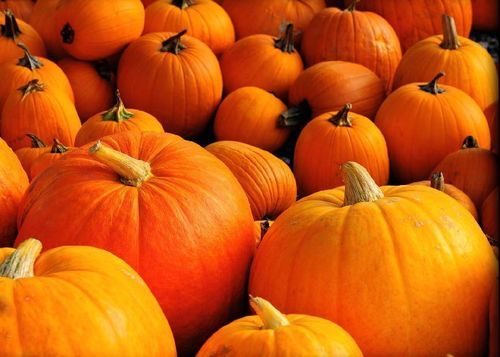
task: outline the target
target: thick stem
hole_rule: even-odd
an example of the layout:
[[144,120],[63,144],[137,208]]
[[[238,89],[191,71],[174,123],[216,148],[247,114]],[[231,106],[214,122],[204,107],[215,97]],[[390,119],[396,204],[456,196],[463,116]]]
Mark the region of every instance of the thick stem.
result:
[[116,93],[116,104],[110,109],[106,112],[102,114],[103,121],[113,121],[118,122],[129,119],[134,117],[134,114],[130,112],[126,109],[120,96],[119,90],[117,88]]
[[107,165],[120,176],[120,181],[126,185],[130,186],[139,187],[152,176],[150,164],[147,162],[133,158],[123,153],[102,145],[100,141],[98,141],[93,146],[89,148],[89,154],[95,157],[99,161]]
[[348,206],[363,202],[372,202],[380,199],[384,197],[383,193],[365,168],[356,162],[349,161],[341,165],[341,168],[345,185],[345,189],[344,206]]
[[353,0],[349,6],[345,9],[345,11],[349,11],[352,12],[356,10],[356,4],[361,0]]
[[187,29],[182,30],[182,31],[162,42],[162,46],[160,50],[162,52],[169,52],[178,55],[183,49],[187,48],[181,43],[181,38],[187,31]]
[[349,117],[349,112],[352,108],[352,104],[348,103],[342,108],[342,109],[332,116],[329,120],[332,123],[337,126],[346,126],[351,127],[352,123]]
[[72,44],[74,41],[75,33],[73,29],[69,23],[66,23],[62,29],[61,29],[60,33],[62,40],[62,42],[68,44]]
[[442,22],[443,40],[439,46],[444,49],[453,50],[457,49],[461,47],[456,27],[454,17],[444,14],[442,16]]
[[440,191],[444,192],[445,188],[444,176],[442,172],[436,172],[431,175],[430,185],[431,187]]
[[290,53],[294,52],[295,49],[294,44],[294,27],[292,23],[288,23],[286,26],[286,30],[282,33],[281,37],[277,38],[275,41],[275,47],[280,49],[281,51],[285,52]]
[[280,114],[278,121],[279,127],[291,127],[296,126],[311,119],[312,110],[306,99],[299,104],[299,105],[292,107]]
[[33,238],[29,238],[20,244],[17,249],[0,264],[0,277],[3,277],[12,279],[29,278],[34,276],[34,264],[42,249],[42,245],[40,241]]
[[22,33],[17,23],[17,21],[14,15],[11,11],[12,10],[8,9],[4,11],[5,19],[5,23],[2,25],[0,25],[0,34],[3,36],[14,40],[22,34]]
[[478,142],[476,138],[472,136],[467,136],[464,140],[462,145],[462,149],[479,148],[479,146]]
[[22,66],[32,71],[36,69],[41,69],[39,68],[43,67],[43,63],[39,61],[39,59],[31,54],[28,48],[24,43],[18,42],[17,45],[19,47],[24,51],[24,56],[18,60],[17,66]]
[[56,154],[61,154],[66,153],[69,149],[65,145],[61,143],[58,139],[54,138],[53,141],[53,145],[50,152]]
[[29,133],[25,135],[31,139],[31,148],[42,148],[46,147],[46,144],[38,137],[35,134]]
[[263,324],[263,329],[277,329],[277,328],[290,325],[290,323],[286,317],[274,307],[271,303],[264,299],[259,297],[254,297],[249,295],[250,304],[252,308],[260,318]]
[[192,5],[192,0],[174,0],[170,3],[173,5],[181,9],[184,9]]
[[30,81],[25,85],[17,89],[23,93],[22,100],[27,96],[33,93],[44,91],[45,87],[46,86],[37,79],[34,79]]
[[445,72],[441,71],[428,83],[424,85],[419,85],[419,88],[424,91],[435,95],[445,92],[444,88],[439,87],[437,82],[441,77],[445,76]]

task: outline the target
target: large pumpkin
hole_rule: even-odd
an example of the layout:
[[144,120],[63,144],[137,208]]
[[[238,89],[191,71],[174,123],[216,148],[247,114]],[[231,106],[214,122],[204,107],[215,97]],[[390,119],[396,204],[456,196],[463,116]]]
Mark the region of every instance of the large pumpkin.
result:
[[441,72],[428,83],[412,83],[401,87],[389,95],[378,111],[375,122],[382,132],[387,142],[391,167],[391,172],[397,183],[408,183],[427,179],[432,172],[443,171],[448,182],[454,184],[452,177],[442,170],[433,169],[445,156],[457,150],[467,135],[473,135],[478,138],[481,147],[490,148],[491,139],[487,121],[482,111],[475,101],[464,92],[454,87],[445,85],[439,86],[436,82],[445,74]]
[[171,134],[125,132],[104,138],[98,144],[68,153],[36,178],[20,209],[18,243],[35,235],[49,248],[67,244],[90,245],[106,249],[124,259],[142,276],[157,298],[170,323],[180,355],[193,354],[210,335],[243,311],[248,268],[255,248],[255,230],[249,203],[241,186],[223,163],[198,145]]
[[218,61],[210,48],[199,40],[186,34],[185,30],[177,34],[166,32],[148,34],[133,42],[125,51],[120,59],[118,71],[118,87],[124,100],[130,107],[148,112],[159,120],[166,131],[183,136],[195,136],[204,130],[222,97],[222,77]]
[[332,190],[322,191],[302,199],[278,217],[259,246],[252,264],[249,293],[266,298],[281,311],[314,315],[334,321],[351,334],[365,355],[371,356],[408,355],[422,356],[467,355],[481,355],[486,351],[488,308],[498,265],[488,241],[477,223],[469,212],[448,195],[425,186],[385,186],[379,188],[360,165],[351,162],[343,164],[346,186]]
[[472,24],[473,28],[478,29],[491,31],[495,31],[498,26],[498,0],[472,0],[473,14],[472,12],[473,17]]
[[500,242],[500,237],[498,229],[499,200],[499,191],[497,186],[488,195],[484,201],[481,206],[481,224],[483,231],[499,244]]
[[33,8],[29,21],[30,25],[36,30],[43,40],[50,56],[57,59],[63,57],[66,53],[59,40],[59,34],[54,24],[55,14],[61,0],[37,0]]
[[137,273],[124,262],[106,251],[91,247],[67,246],[52,249],[39,255],[42,248],[40,241],[32,238],[22,243],[16,250],[9,248],[0,248],[0,295],[2,299],[2,308],[0,312],[0,355],[5,356],[29,355],[34,356],[104,355],[111,356],[176,356],[174,340],[169,325],[151,291]]

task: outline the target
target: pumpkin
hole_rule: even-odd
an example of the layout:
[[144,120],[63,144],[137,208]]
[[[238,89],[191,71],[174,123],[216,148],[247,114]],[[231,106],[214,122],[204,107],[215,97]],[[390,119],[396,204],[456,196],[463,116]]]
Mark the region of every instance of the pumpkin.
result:
[[412,183],[409,185],[422,185],[426,186],[431,187],[445,193],[453,198],[468,210],[477,221],[479,220],[478,213],[476,207],[470,198],[462,191],[456,187],[448,183],[445,183],[444,176],[442,172],[434,172],[431,176],[430,180],[426,180]]
[[36,30],[43,40],[46,47],[47,51],[51,58],[58,59],[64,57],[66,53],[59,40],[59,34],[54,25],[55,14],[61,0],[37,0],[33,8],[29,21],[30,25]]
[[485,233],[498,243],[500,239],[498,229],[498,221],[499,205],[498,201],[499,197],[498,190],[498,186],[488,194],[481,206],[481,225]]
[[64,145],[57,139],[53,139],[53,144],[50,151],[46,152],[42,154],[35,160],[33,162],[30,168],[29,176],[30,180],[32,180],[56,161],[62,158],[70,149]]
[[319,192],[303,198],[279,216],[267,233],[256,252],[250,273],[249,292],[255,296],[261,296],[271,301],[281,312],[307,314],[325,318],[335,322],[349,332],[365,355],[377,356],[402,355],[443,356],[447,353],[455,355],[482,355],[486,348],[488,307],[498,265],[487,239],[470,213],[454,199],[443,193],[425,186],[415,185],[378,187],[365,169],[352,161],[342,164],[345,187]]
[[75,146],[81,146],[106,136],[121,132],[130,131],[138,131],[136,132],[150,131],[160,133],[164,132],[162,125],[158,120],[148,113],[138,110],[125,108],[120,96],[118,89],[116,92],[116,104],[108,110],[97,114],[89,118],[82,126],[78,132],[75,139]]
[[0,247],[10,246],[13,242],[17,232],[16,222],[18,209],[22,198],[28,186],[28,178],[19,160],[3,139],[0,137],[0,198],[0,218]]
[[497,186],[498,168],[498,156],[489,150],[480,147],[478,141],[474,136],[467,136],[463,142],[462,148],[458,151],[454,151],[442,159],[437,165],[433,171],[442,171],[448,182],[460,189],[467,194],[479,209],[490,192]]
[[58,88],[54,88],[48,84],[41,82],[37,79],[33,79],[26,84],[10,94],[5,102],[1,116],[0,129],[0,134],[14,150],[24,147],[30,147],[30,142],[26,136],[27,133],[37,133],[37,136],[46,142],[52,141],[54,137],[59,138],[66,145],[73,146],[75,137],[77,132],[81,126],[79,118],[74,105],[65,92],[61,92]]
[[34,0],[0,0],[0,11],[4,11],[8,9],[12,11],[12,12],[17,18],[27,22],[30,20],[30,16],[34,5]]
[[247,356],[250,350],[263,356],[362,356],[363,354],[354,340],[344,329],[332,322],[318,317],[299,314],[282,315],[270,302],[262,298],[250,296],[250,304],[257,315],[243,317],[223,327],[208,339],[196,356],[205,357],[227,354],[233,356]]
[[186,35],[184,30],[176,34],[167,32],[148,34],[133,42],[124,52],[120,60],[118,70],[118,87],[124,100],[130,107],[145,111],[156,117],[162,124],[166,131],[183,136],[195,136],[203,131],[217,107],[222,97],[222,77],[217,58],[206,44],[193,37]]
[[443,35],[435,35],[421,41],[412,46],[404,55],[395,74],[394,89],[406,84],[425,81],[439,71],[443,71],[447,74],[440,83],[453,86],[462,90],[474,99],[482,110],[498,101],[498,76],[494,61],[490,54],[479,44],[467,38],[458,36],[456,31],[455,20],[451,17],[443,14]]
[[254,220],[273,219],[295,202],[296,198],[297,190],[295,179],[291,170],[286,163],[270,153],[266,151],[250,145],[234,141],[219,141],[206,146],[206,149],[223,162],[231,171],[240,183],[248,198],[252,212]]
[[47,147],[45,143],[39,138],[35,134],[29,133],[25,135],[31,140],[31,146],[21,148],[15,151],[15,153],[19,160],[24,170],[28,175],[31,171],[31,167],[33,163],[38,157],[47,152],[50,152],[51,147]]
[[355,161],[365,166],[372,176],[377,184],[384,185],[388,183],[389,177],[389,158],[386,143],[381,132],[370,119],[351,111],[352,106],[349,102],[340,111],[325,113],[313,119],[304,127],[299,136],[295,147],[294,162],[294,170],[300,194],[307,195],[318,191],[337,187],[343,185],[340,165],[347,161]]
[[34,55],[41,56],[46,56],[46,51],[43,41],[36,31],[27,23],[15,17],[10,10],[3,11],[5,12],[0,11],[0,64],[12,60],[19,58],[23,55],[23,50],[17,46],[17,42],[22,42],[29,48]]
[[153,3],[145,9],[145,17],[144,34],[155,32],[177,32],[187,29],[189,35],[198,39],[208,45],[217,56],[221,54],[235,42],[235,34],[233,25],[229,16],[221,6],[213,1],[207,0],[161,0]]
[[239,40],[222,55],[220,62],[224,84],[224,92],[229,93],[244,86],[256,86],[272,93],[282,100],[286,100],[289,89],[303,70],[303,63],[299,53],[294,47],[293,36],[293,24],[289,23],[280,37],[274,37],[270,35],[260,34],[252,35]]
[[499,344],[498,340],[499,334],[498,324],[499,316],[499,311],[498,307],[499,303],[499,291],[498,274],[497,276],[496,283],[490,298],[489,321],[489,344],[488,357],[494,357],[499,355]]
[[0,313],[0,354],[5,356],[24,355],[39,356],[93,355],[176,356],[175,344],[169,325],[152,293],[138,274],[124,262],[110,253],[93,247],[67,246],[52,249],[40,254],[42,247],[40,241],[30,238],[14,249],[0,247],[0,295],[2,299],[2,309]]
[[473,10],[472,15],[472,25],[474,29],[486,30],[491,31],[495,31],[498,26],[498,0],[472,0],[472,6]]
[[61,1],[56,10],[54,22],[59,35],[59,41],[65,51],[72,56],[78,59],[87,61],[98,60],[118,53],[131,42],[141,36],[144,25],[144,8],[140,0],[75,0],[73,1]]
[[483,111],[487,119],[490,130],[491,138],[491,149],[496,152],[498,151],[498,100],[490,105]]
[[[301,44],[301,51],[308,66],[324,61],[338,60],[358,63],[370,69],[384,81],[387,94],[391,90],[394,73],[402,56],[400,43],[396,34],[391,26],[386,20],[376,13],[357,11],[355,7],[358,0],[351,0],[352,4],[344,11],[334,7],[322,10],[316,14],[304,32]],[[342,32],[337,30],[342,27]]]
[[237,141],[252,145],[268,151],[274,152],[284,145],[290,134],[290,129],[279,125],[279,118],[281,113],[287,110],[286,106],[281,100],[270,93],[257,87],[243,87],[232,92],[224,98],[217,110],[214,122],[214,132],[217,140],[228,140]]
[[403,1],[399,0],[362,0],[357,6],[360,10],[371,11],[377,13],[386,19],[392,26],[398,35],[402,48],[403,52],[419,41],[433,35],[439,34],[441,29],[441,18],[442,14],[447,14],[455,18],[457,25],[457,31],[461,36],[468,37],[471,29],[473,10],[471,4],[471,0],[407,0]]
[[154,2],[158,0],[141,0],[141,1],[143,4],[144,8],[145,8]]
[[48,248],[69,244],[94,246],[108,250],[128,262],[141,276],[151,289],[161,306],[171,326],[180,355],[192,355],[213,332],[243,312],[248,271],[255,247],[255,230],[249,203],[241,186],[223,163],[198,145],[171,134],[126,132],[105,137],[99,142],[68,153],[42,173],[34,180],[20,207],[17,244],[34,235]]
[[[445,74],[441,72],[428,83],[415,83],[404,85],[389,95],[380,108],[376,116],[375,122],[384,135],[388,146],[392,174],[396,182],[403,183],[408,183],[427,179],[432,172],[443,171],[448,182],[463,190],[463,188],[455,184],[451,176],[447,172],[434,168],[444,157],[459,148],[464,138],[468,135],[473,135],[478,138],[481,147],[490,148],[491,139],[486,118],[477,103],[464,92],[454,87],[446,85],[439,86],[437,82]],[[465,189],[464,192],[470,196]],[[476,201],[471,197],[476,205]]]
[[258,220],[254,222],[255,231],[256,237],[256,244],[258,248],[258,246],[264,237],[270,227],[273,223],[274,221],[272,220],[267,219],[263,220]]

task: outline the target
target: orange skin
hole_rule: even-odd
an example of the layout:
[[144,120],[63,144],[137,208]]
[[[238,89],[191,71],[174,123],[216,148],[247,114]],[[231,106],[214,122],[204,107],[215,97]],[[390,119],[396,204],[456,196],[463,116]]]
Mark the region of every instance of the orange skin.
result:
[[498,24],[498,0],[472,0],[473,18],[472,25],[474,29],[479,29],[493,31],[497,30]]
[[211,48],[215,55],[219,56],[221,54],[235,42],[235,33],[233,25],[229,16],[223,8],[212,0],[195,0],[185,1],[188,6],[182,9],[177,6],[173,5],[171,0],[164,0],[155,2],[145,10],[145,22],[143,34],[154,32],[177,32],[187,29],[189,35],[201,40]]
[[498,228],[498,222],[499,204],[498,200],[499,198],[499,194],[498,187],[497,187],[491,191],[484,201],[481,207],[481,225],[484,232],[494,239],[498,243],[500,239]]
[[490,301],[489,320],[489,344],[488,357],[497,357],[499,354],[499,330],[498,326],[499,316],[499,291],[498,274],[497,276],[496,283],[492,293]]
[[[37,176],[44,171],[50,166],[60,159],[65,155],[71,151],[67,151],[68,152],[60,153],[46,152],[39,156],[31,165],[29,175],[30,181],[33,180]],[[73,148],[69,148],[69,150],[75,149]]]
[[488,307],[498,265],[492,250],[478,224],[467,210],[446,194],[424,186],[381,186],[384,197],[373,202],[363,202],[343,207],[344,195],[343,188],[318,192],[299,201],[278,217],[259,246],[252,264],[249,286],[250,294],[268,299],[283,313],[292,312],[317,316],[334,321],[351,334],[365,355],[378,356],[401,355],[443,356],[450,353],[456,356],[482,355],[486,348]]
[[0,11],[4,11],[10,9],[18,19],[25,21],[25,22],[29,22],[31,13],[35,3],[33,0],[2,0],[0,3]]
[[44,143],[40,141],[36,141],[32,140],[31,147],[24,147],[19,149],[15,151],[15,153],[19,160],[24,170],[29,176],[31,168],[31,166],[35,160],[43,154],[51,151],[51,147],[49,147]]
[[[0,311],[0,356],[89,356],[93,355],[110,356],[126,355],[143,356],[176,356],[175,344],[169,325],[152,293],[137,273],[124,262],[106,251],[90,247],[65,246],[49,250],[41,254],[36,261],[34,268],[34,277],[14,279],[0,276],[0,292],[3,307]],[[10,248],[0,248],[0,264],[15,250]]]
[[16,221],[19,205],[24,194],[28,186],[28,177],[21,164],[11,148],[9,148],[4,140],[0,138],[0,195],[2,198],[0,201],[0,247],[11,246],[17,233]]
[[253,146],[238,142],[232,141],[218,141],[207,146],[206,150],[213,154],[225,164],[231,171],[240,183],[248,198],[252,212],[254,220],[273,219],[276,217],[295,202],[297,193],[297,188],[294,176],[291,170],[285,162],[268,152]]
[[487,119],[490,130],[491,138],[491,148],[494,152],[498,153],[498,100],[485,109],[484,113]]
[[279,127],[278,122],[279,115],[288,109],[286,105],[278,98],[262,89],[255,87],[243,87],[232,92],[224,98],[217,110],[214,123],[214,130],[217,140],[229,140],[242,142],[273,152],[281,148],[289,136],[290,132],[289,128]]
[[[339,60],[358,63],[370,69],[384,81],[386,91],[388,94],[391,90],[394,73],[402,56],[399,40],[391,25],[379,15],[371,12],[351,11],[346,11],[335,8],[328,8],[318,12],[304,32],[302,40],[301,51],[308,66],[324,61]],[[337,32],[339,28],[343,28],[341,32]]]
[[58,59],[64,57],[66,53],[59,41],[59,34],[54,26],[54,22],[56,10],[61,0],[38,0],[34,5],[29,21],[30,25],[36,30],[43,40],[47,49],[47,51],[51,58]]
[[21,205],[18,223],[20,229],[16,244],[34,235],[48,248],[67,244],[90,245],[108,250],[126,261],[141,275],[151,289],[166,315],[174,334],[180,355],[192,355],[215,330],[236,317],[244,310],[245,290],[248,271],[255,247],[255,230],[249,203],[240,185],[225,165],[198,145],[171,134],[125,132],[101,139],[104,146],[122,150],[126,154],[150,163],[152,176],[139,187],[124,185],[112,169],[87,154],[88,146],[68,154],[37,177]]

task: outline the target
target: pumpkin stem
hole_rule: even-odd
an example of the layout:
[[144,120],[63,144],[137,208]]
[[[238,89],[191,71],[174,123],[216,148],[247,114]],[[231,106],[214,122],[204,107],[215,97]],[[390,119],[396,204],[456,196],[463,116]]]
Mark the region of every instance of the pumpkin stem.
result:
[[174,0],[170,3],[175,6],[176,6],[181,9],[184,9],[192,5],[192,1],[190,0]]
[[98,60],[92,63],[92,64],[95,69],[100,77],[109,82],[111,82],[113,74],[113,73],[107,60]]
[[105,146],[98,140],[93,146],[89,148],[89,154],[95,157],[99,161],[107,165],[120,176],[120,181],[127,186],[140,187],[142,183],[148,180],[152,176],[150,164],[147,162],[133,158],[121,152]]
[[17,21],[14,15],[10,9],[8,9],[4,11],[5,19],[5,23],[2,25],[0,25],[0,34],[3,36],[14,40],[22,34],[19,27],[17,23]]
[[294,26],[291,22],[286,25],[286,29],[279,38],[275,39],[275,47],[280,49],[281,51],[285,52],[290,53],[294,52],[295,48],[294,47]]
[[462,149],[479,148],[479,145],[477,139],[472,136],[467,136],[464,140],[462,145]]
[[352,108],[352,104],[351,103],[347,103],[342,109],[332,116],[329,120],[332,123],[337,126],[346,126],[351,127],[352,123],[349,117],[349,112]]
[[310,119],[312,114],[312,110],[306,99],[299,104],[297,106],[291,107],[287,110],[280,114],[279,118],[278,123],[280,127],[290,127],[297,126],[301,123],[306,121]]
[[440,45],[441,48],[449,50],[454,50],[460,48],[461,46],[458,35],[454,18],[451,16],[444,14],[442,16],[442,22],[443,40]]
[[441,77],[445,76],[445,72],[441,71],[428,83],[424,85],[419,85],[419,88],[424,91],[435,95],[438,94],[445,92],[444,88],[439,87],[437,83],[438,81]]
[[12,279],[29,278],[34,276],[34,264],[42,249],[42,245],[40,241],[33,238],[29,238],[21,243],[15,251],[0,264],[0,277],[4,277]]
[[365,168],[361,165],[353,161],[349,161],[341,165],[341,168],[345,185],[345,194],[343,206],[348,206],[363,202],[372,202],[380,199],[384,197],[383,193]]
[[106,112],[102,114],[103,121],[113,121],[118,122],[129,119],[134,117],[134,114],[126,109],[120,96],[119,90],[117,88],[116,93],[116,104],[110,109]]
[[57,139],[55,137],[53,140],[53,144],[50,152],[53,153],[58,154],[62,154],[68,151],[69,149]]
[[267,232],[271,226],[270,219],[265,218],[265,219],[260,222],[261,236],[260,234],[261,240]]
[[60,33],[63,43],[70,44],[72,44],[74,41],[75,34],[74,30],[69,23],[66,23],[63,27]]
[[25,97],[33,93],[37,92],[44,91],[45,87],[46,86],[37,79],[33,79],[23,86],[17,89],[23,93],[21,100],[24,100]]
[[361,0],[353,0],[351,3],[344,11],[348,11],[352,12],[356,10],[356,4]]
[[271,303],[264,299],[259,297],[254,297],[251,295],[249,295],[250,304],[252,308],[260,318],[263,323],[263,329],[276,329],[280,327],[290,325],[290,323],[286,317],[274,307]]
[[39,61],[39,59],[31,54],[28,48],[24,43],[18,42],[17,45],[19,47],[24,51],[24,56],[18,60],[18,61],[17,65],[25,67],[32,71],[36,69],[41,69],[39,68],[43,67],[43,63]]
[[46,147],[46,144],[38,137],[35,134],[29,133],[25,135],[31,139],[31,148],[42,148]]
[[181,42],[181,38],[187,31],[187,29],[182,30],[182,31],[162,42],[162,46],[160,50],[162,52],[169,52],[177,55],[182,50],[186,48]]
[[444,192],[445,188],[444,176],[442,172],[436,172],[431,175],[430,185],[431,187],[440,191]]

